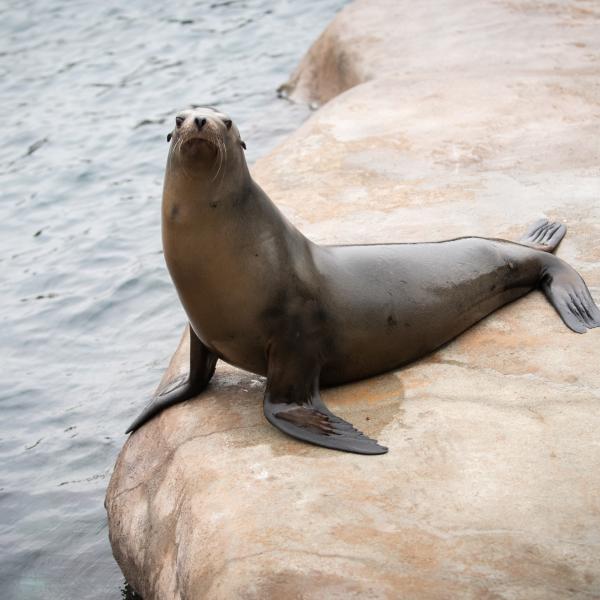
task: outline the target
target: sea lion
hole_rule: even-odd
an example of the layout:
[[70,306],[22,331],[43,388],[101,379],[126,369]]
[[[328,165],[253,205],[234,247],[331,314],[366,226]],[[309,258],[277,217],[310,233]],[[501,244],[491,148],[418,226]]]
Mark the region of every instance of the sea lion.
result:
[[534,224],[519,242],[470,236],[436,243],[318,246],[290,224],[249,173],[238,129],[227,115],[212,108],[196,108],[178,113],[170,139],[162,206],[162,229],[165,260],[190,324],[191,346],[189,376],[156,395],[127,432],[134,431],[164,408],[197,395],[208,384],[219,358],[233,365],[267,377],[263,410],[269,422],[288,435],[325,447],[364,454],[381,454],[388,450],[328,410],[320,397],[319,386],[340,384],[374,375],[411,362],[441,346],[498,308],[539,286],[569,328],[580,333],[600,325],[600,312],[581,277],[569,265],[551,254],[566,233],[565,225],[542,220]]

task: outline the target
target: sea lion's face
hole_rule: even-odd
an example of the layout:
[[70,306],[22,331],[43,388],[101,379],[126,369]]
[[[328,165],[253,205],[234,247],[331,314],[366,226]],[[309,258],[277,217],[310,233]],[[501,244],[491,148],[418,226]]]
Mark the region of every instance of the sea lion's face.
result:
[[182,111],[176,114],[174,128],[167,138],[171,143],[170,151],[174,157],[178,159],[189,168],[191,167],[195,175],[210,175],[213,170],[221,171],[228,161],[236,164],[246,145],[240,139],[239,133],[229,116],[215,109],[206,106]]

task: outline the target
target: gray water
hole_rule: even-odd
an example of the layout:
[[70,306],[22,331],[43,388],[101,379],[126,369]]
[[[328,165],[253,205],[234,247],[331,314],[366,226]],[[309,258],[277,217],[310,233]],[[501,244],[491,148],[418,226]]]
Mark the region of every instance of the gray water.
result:
[[0,598],[5,599],[101,599],[125,596],[122,576],[111,555],[103,499],[114,461],[125,439],[123,431],[145,403],[160,378],[185,322],[161,256],[159,209],[166,140],[175,111],[195,103],[222,107],[234,117],[246,142],[250,162],[269,150],[308,116],[309,109],[277,98],[275,91],[345,0],[266,1],[78,2],[3,0],[0,6],[0,120],[4,137],[0,150],[0,416]]

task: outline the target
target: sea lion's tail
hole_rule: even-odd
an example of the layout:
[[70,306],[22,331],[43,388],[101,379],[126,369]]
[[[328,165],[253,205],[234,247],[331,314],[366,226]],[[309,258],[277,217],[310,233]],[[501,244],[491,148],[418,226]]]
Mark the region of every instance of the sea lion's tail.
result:
[[566,325],[572,330],[578,333],[584,333],[590,328],[600,327],[600,310],[594,301],[582,277],[569,264],[554,256],[548,254],[543,263],[540,286],[549,301],[559,314]]

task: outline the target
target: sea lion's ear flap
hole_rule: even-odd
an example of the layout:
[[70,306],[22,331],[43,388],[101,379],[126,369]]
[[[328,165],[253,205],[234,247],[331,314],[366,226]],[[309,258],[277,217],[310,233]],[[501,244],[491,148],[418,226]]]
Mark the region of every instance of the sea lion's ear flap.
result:
[[172,133],[168,133],[167,136],[167,142],[170,142],[172,138]]
[[240,140],[240,145],[244,148],[242,149],[246,150],[246,145],[244,141]]

